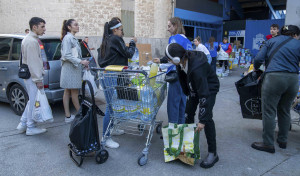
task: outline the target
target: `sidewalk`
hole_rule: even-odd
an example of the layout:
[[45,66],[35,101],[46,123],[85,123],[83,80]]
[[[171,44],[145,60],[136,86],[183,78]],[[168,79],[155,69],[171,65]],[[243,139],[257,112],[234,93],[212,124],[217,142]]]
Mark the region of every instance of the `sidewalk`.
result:
[[[0,103],[0,118],[2,121],[0,124],[0,175],[45,176],[94,175],[128,175],[132,176],[153,175],[165,176],[176,175],[209,175],[213,176],[217,175],[224,176],[256,176],[260,175],[269,176],[293,176],[300,175],[300,169],[299,165],[300,159],[300,126],[293,125],[292,131],[289,134],[288,144],[287,149],[281,149],[275,144],[276,153],[272,154],[255,150],[250,147],[252,142],[262,140],[262,121],[242,119],[238,95],[234,85],[234,82],[240,79],[241,69],[235,69],[228,77],[220,78],[221,88],[217,96],[216,104],[214,110],[214,116],[217,133],[217,144],[220,161],[212,168],[208,169],[204,169],[199,166],[200,161],[193,167],[184,164],[179,161],[165,163],[163,153],[163,142],[158,134],[154,134],[149,153],[149,158],[148,162],[145,166],[141,167],[137,164],[137,159],[141,153],[146,141],[146,136],[140,137],[124,134],[113,139],[120,143],[120,148],[116,149],[108,149],[109,157],[105,164],[97,165],[94,158],[86,158],[80,169],[70,159],[67,146],[69,142],[68,134],[70,125],[64,123],[64,119],[62,103],[52,105],[55,121],[54,123],[42,125],[48,128],[48,132],[44,134],[36,136],[25,136],[25,134],[17,134],[16,127],[20,118],[14,115],[7,104]],[[200,139],[201,157],[204,158],[207,153],[207,148],[205,136],[201,131]],[[167,125],[166,100],[157,115],[157,120],[163,120]],[[105,107],[103,95],[99,94],[97,100],[101,110],[105,111]],[[98,122],[100,131],[102,132],[102,117],[100,117]],[[298,117],[293,111],[292,117]]]

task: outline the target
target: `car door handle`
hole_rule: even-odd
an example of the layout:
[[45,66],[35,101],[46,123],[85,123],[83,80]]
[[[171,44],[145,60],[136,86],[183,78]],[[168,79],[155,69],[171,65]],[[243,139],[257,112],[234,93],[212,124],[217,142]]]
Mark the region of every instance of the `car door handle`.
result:
[[7,68],[5,67],[1,67],[0,70],[3,71],[7,71]]

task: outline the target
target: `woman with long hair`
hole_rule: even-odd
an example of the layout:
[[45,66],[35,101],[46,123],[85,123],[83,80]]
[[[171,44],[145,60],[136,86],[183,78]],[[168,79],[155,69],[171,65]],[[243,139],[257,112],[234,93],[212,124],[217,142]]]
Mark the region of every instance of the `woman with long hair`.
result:
[[61,38],[62,42],[61,47],[61,52],[62,56],[61,58],[62,64],[60,80],[60,87],[64,88],[63,102],[65,113],[65,123],[69,123],[74,120],[75,116],[71,115],[69,106],[70,102],[70,97],[72,98],[72,102],[75,107],[76,111],[79,111],[80,106],[78,96],[82,81],[82,65],[88,68],[89,62],[85,60],[82,60],[81,49],[80,45],[78,41],[75,37],[75,35],[79,30],[79,26],[76,20],[72,19],[64,20],[62,28]]
[[216,72],[216,66],[217,56],[218,42],[215,42],[215,39],[212,35],[209,39],[208,43],[205,43],[206,48],[208,49],[212,58],[211,66],[214,71]]
[[[170,123],[183,124],[185,123],[185,114],[186,100],[186,96],[183,92],[180,85],[179,81],[177,79],[177,81],[169,83],[167,106],[168,120]],[[187,38],[185,35],[185,32],[181,19],[177,17],[174,17],[169,19],[168,24],[168,30],[172,36],[169,39],[169,44],[172,43],[177,43],[181,45],[184,49],[189,50],[193,50],[192,45],[192,44]],[[168,61],[167,57],[163,57],[162,59],[156,58],[155,57],[154,62],[156,62],[167,63]],[[174,66],[173,64],[171,69],[176,70],[175,64]]]
[[[134,55],[136,44],[136,38],[133,38],[130,42],[128,47],[126,46],[124,41],[122,37],[123,37],[123,28],[122,24],[119,19],[114,18],[110,21],[105,23],[102,43],[100,49],[100,57],[99,64],[101,68],[105,67],[109,65],[117,65],[128,66],[128,58],[130,58]],[[118,148],[119,144],[111,139],[109,132],[113,126],[109,126],[110,116],[112,109],[110,102],[113,94],[113,90],[109,89],[107,91],[103,91],[107,102],[106,105],[106,110],[105,115],[103,119],[103,135],[107,138],[104,142],[106,147],[113,148]],[[104,78],[101,82],[103,88],[106,89],[106,83],[114,83],[118,81],[111,78]],[[119,129],[114,129],[112,135],[119,135],[124,134],[124,131]]]

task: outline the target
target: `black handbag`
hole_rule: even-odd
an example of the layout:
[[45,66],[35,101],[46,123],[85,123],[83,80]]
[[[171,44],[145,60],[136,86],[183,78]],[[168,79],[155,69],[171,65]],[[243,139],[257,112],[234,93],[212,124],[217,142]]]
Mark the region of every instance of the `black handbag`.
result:
[[165,77],[165,81],[170,83],[175,82],[178,80],[178,75],[176,70],[172,70],[168,72]]
[[20,59],[20,64],[18,74],[19,78],[24,79],[29,79],[31,76],[29,69],[27,64],[23,64],[22,61],[22,53]]

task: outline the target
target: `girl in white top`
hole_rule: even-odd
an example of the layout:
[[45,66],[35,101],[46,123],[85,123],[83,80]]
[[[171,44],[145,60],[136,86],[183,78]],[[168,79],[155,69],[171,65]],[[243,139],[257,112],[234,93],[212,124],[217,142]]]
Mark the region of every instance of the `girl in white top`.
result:
[[210,55],[210,53],[206,47],[201,43],[201,39],[199,36],[195,38],[194,41],[193,41],[196,46],[195,50],[197,51],[201,51],[204,52],[207,57],[209,65],[210,64],[211,64],[212,59]]

